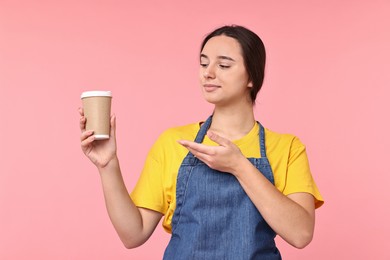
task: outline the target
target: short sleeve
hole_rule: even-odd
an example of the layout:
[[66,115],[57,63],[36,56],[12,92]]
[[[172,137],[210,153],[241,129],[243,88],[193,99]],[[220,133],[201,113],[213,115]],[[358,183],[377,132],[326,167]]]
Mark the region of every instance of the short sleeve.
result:
[[163,171],[159,156],[161,156],[161,152],[158,152],[161,148],[160,140],[157,140],[155,144],[152,147],[147,156],[143,169],[139,178],[133,190],[130,195],[132,199],[136,206],[149,209],[165,214],[167,207],[164,198],[163,176]]
[[315,207],[317,208],[321,206],[324,202],[324,201],[320,193],[311,173],[308,158],[305,147],[298,138],[294,138],[292,142],[289,156],[288,161],[286,179],[286,183],[285,188],[283,192],[286,195],[294,193],[302,192],[306,192],[312,194],[315,199]]

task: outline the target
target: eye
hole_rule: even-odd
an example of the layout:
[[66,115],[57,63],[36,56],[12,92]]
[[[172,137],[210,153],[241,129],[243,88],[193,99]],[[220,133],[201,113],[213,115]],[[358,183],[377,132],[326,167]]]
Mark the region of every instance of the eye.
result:
[[220,64],[219,67],[223,69],[227,69],[231,67],[230,65]]
[[200,66],[204,68],[208,66],[208,64],[206,63],[200,63]]

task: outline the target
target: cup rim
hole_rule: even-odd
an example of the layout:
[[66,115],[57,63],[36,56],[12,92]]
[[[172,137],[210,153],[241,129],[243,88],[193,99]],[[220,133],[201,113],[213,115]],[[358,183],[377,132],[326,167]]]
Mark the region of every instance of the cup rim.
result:
[[112,97],[112,92],[110,91],[106,91],[95,90],[91,91],[86,91],[81,94],[81,99],[89,97],[96,97],[100,96],[105,97]]

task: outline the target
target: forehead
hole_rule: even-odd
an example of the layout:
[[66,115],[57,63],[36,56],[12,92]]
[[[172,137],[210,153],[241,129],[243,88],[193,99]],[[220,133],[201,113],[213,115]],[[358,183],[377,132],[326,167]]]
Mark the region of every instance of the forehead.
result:
[[219,36],[216,36],[209,39],[205,45],[201,53],[211,58],[221,56],[226,56],[231,57],[236,60],[242,59],[242,54],[241,47],[238,41],[234,38],[223,35]]

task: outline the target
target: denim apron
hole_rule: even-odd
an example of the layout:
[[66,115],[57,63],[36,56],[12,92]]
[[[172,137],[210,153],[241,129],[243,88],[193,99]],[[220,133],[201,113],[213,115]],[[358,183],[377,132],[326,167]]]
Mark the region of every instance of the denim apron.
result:
[[[164,254],[164,259],[169,260],[205,259],[216,260],[228,260],[270,259],[274,260],[282,259],[274,241],[276,234],[266,222],[245,192],[234,175],[212,169],[189,152],[180,166],[177,179],[176,198],[176,208],[172,220],[172,236]],[[264,128],[260,125],[259,135],[261,158],[247,158],[270,182],[274,184],[273,172],[266,156],[264,134]],[[207,131],[211,124],[212,116],[210,116],[200,129],[194,141],[201,144]]]

